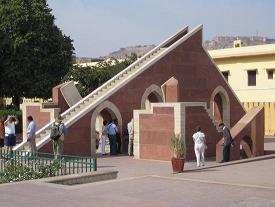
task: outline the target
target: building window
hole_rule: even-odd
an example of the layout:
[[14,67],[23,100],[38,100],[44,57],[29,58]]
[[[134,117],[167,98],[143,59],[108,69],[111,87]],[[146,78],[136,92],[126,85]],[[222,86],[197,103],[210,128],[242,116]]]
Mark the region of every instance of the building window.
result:
[[224,77],[227,81],[228,83],[228,79],[229,73],[228,71],[226,71],[222,72],[222,73]]
[[248,75],[248,86],[256,86],[256,70],[250,70],[252,71],[247,71]]
[[268,78],[269,79],[273,79],[273,70],[267,70]]

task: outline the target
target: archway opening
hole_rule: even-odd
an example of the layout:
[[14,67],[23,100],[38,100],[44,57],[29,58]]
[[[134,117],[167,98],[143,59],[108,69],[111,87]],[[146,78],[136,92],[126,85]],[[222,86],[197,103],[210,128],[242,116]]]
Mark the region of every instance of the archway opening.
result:
[[221,96],[218,92],[214,98],[214,112],[213,110],[215,122],[218,124],[222,122],[223,122],[223,101]]
[[[118,123],[118,129],[119,127],[121,134],[122,132],[122,118],[120,113],[118,109],[115,105],[108,101],[104,102],[96,108],[92,115],[91,122],[91,154],[100,153],[102,152],[101,143],[102,142],[101,138],[102,134],[103,122],[104,120],[108,122],[109,123],[114,120],[117,119]],[[105,152],[108,153],[110,152],[110,147],[109,140],[107,137],[106,141]],[[123,141],[122,139],[122,143],[123,145]]]
[[247,136],[244,136],[240,143],[240,158],[243,159],[249,158],[253,156],[252,155],[253,144],[252,140],[250,136],[246,135]]
[[163,94],[161,88],[158,86],[154,84],[152,85],[146,89],[142,97],[141,102],[141,109],[150,109],[151,107],[151,103],[165,102],[164,101]]
[[210,99],[210,111],[216,124],[218,124],[222,122],[227,126],[230,127],[230,102],[229,97],[226,91],[222,86],[218,86],[213,92]]
[[151,103],[156,103],[163,102],[162,97],[158,94],[154,92],[150,93],[145,101],[145,109],[150,109],[151,105]]

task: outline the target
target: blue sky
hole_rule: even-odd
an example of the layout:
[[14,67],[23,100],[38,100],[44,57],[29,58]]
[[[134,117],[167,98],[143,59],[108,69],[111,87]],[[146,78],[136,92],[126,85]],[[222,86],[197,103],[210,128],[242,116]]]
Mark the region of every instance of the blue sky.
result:
[[77,56],[88,57],[96,57],[107,54],[122,47],[149,44],[158,44],[184,26],[189,25],[191,28],[199,24],[204,24],[204,40],[208,40],[218,35],[253,35],[257,34],[275,38],[275,0],[48,0],[48,3],[56,19],[56,23],[63,32],[74,40],[75,52]]

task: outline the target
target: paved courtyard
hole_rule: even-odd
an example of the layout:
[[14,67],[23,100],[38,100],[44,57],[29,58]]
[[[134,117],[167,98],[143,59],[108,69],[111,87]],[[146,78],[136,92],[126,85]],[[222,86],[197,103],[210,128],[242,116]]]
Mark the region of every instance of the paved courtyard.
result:
[[[119,170],[119,174],[117,179],[113,180],[74,186],[67,186],[45,183],[38,181],[31,181],[12,184],[6,184],[0,185],[0,207],[12,207],[16,206],[25,207],[36,206],[43,207],[50,206],[71,207],[98,206],[102,207],[107,206],[143,206],[147,207],[166,206],[219,206],[256,207],[275,206],[275,159],[264,160],[246,163],[186,172],[181,174],[172,174],[170,162],[141,160],[136,160],[127,156],[98,158],[99,170]],[[194,170],[195,162],[187,162],[185,168]],[[217,163],[208,160],[207,166],[212,166]],[[272,139],[268,143],[275,143]]]

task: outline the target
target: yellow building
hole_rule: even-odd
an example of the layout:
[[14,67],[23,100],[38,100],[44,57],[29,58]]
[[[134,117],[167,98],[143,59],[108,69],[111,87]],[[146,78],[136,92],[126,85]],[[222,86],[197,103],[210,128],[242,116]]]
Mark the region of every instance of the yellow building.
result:
[[221,71],[228,80],[229,83],[239,98],[241,102],[275,102],[275,79],[274,75],[275,67],[275,44],[271,44],[254,46],[250,46],[244,47],[239,44],[240,47],[231,48],[227,49],[223,49],[208,51]]
[[246,109],[248,110],[254,106],[261,105],[265,105],[265,128],[266,134],[274,135],[275,131],[275,71],[275,44],[271,44],[252,46],[243,46],[240,40],[234,41],[234,48],[222,49],[209,51],[209,53],[218,67],[225,77]]

